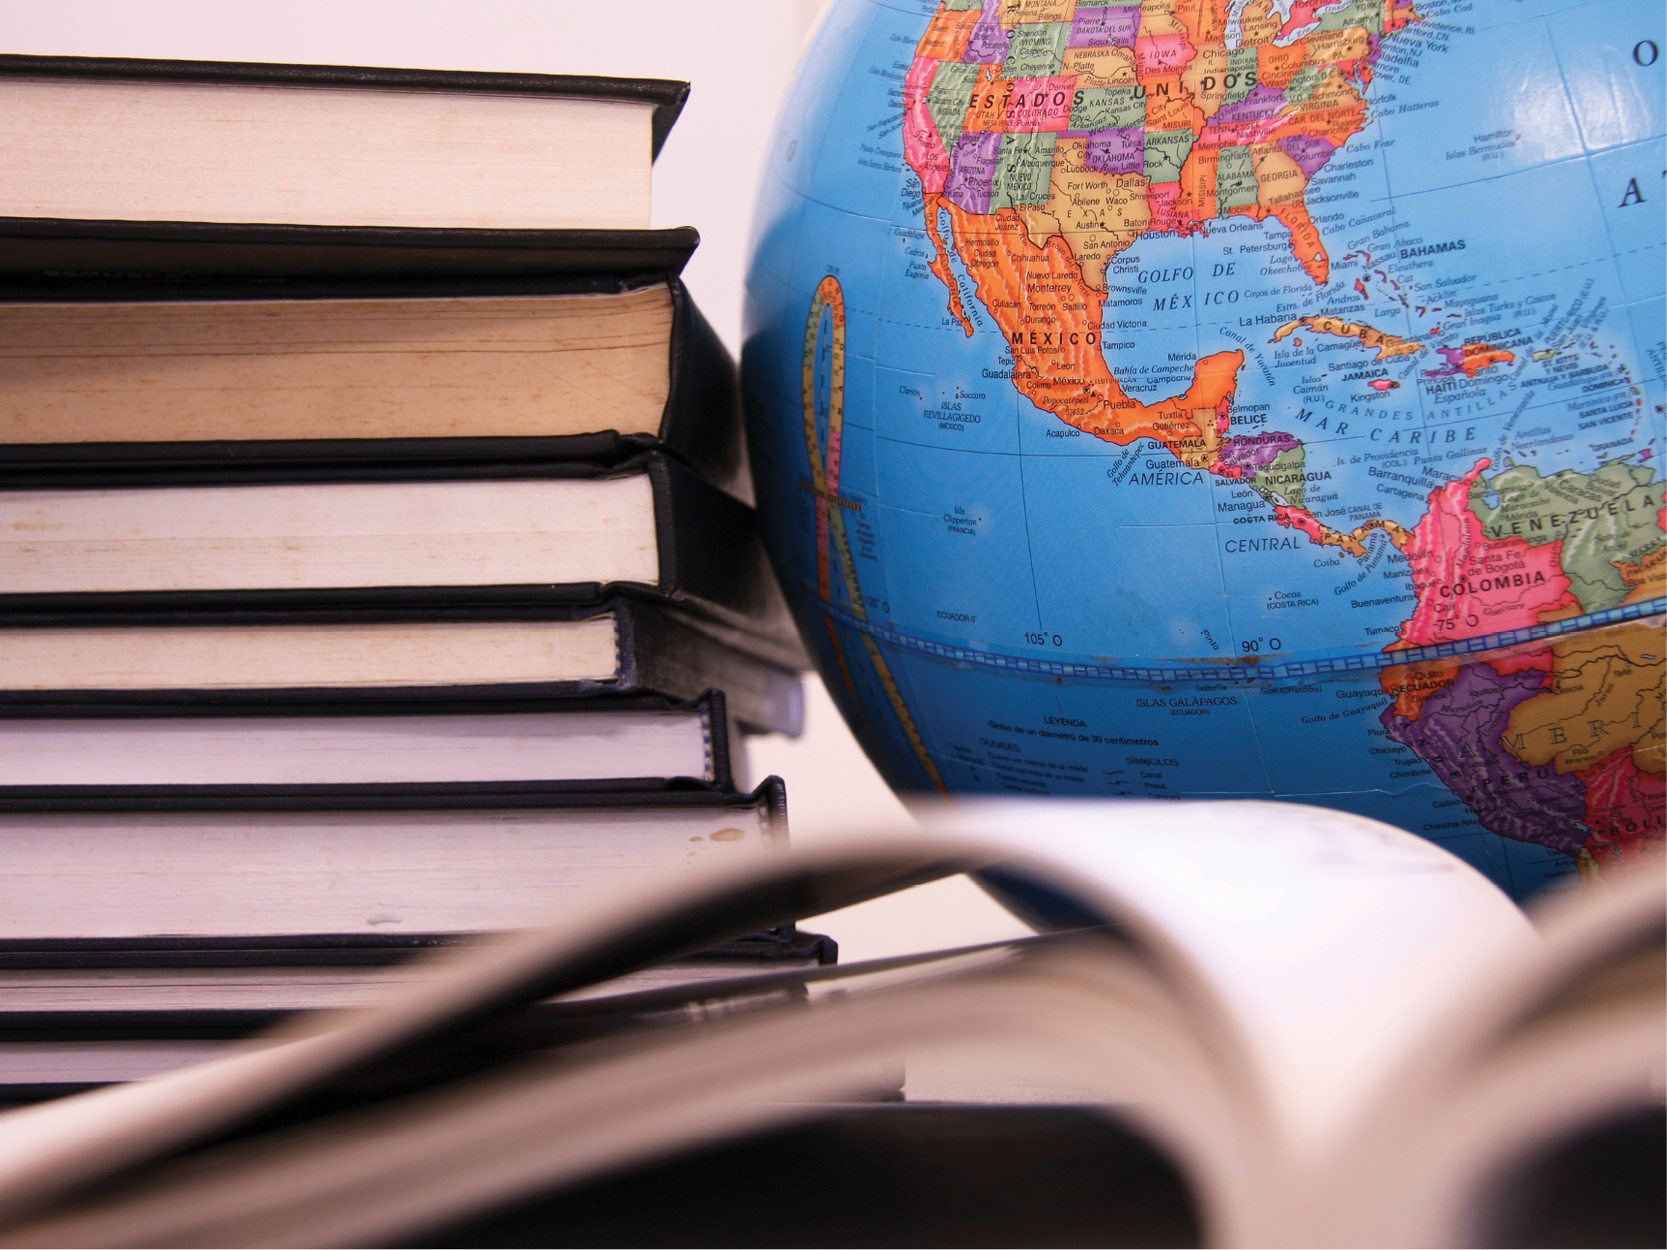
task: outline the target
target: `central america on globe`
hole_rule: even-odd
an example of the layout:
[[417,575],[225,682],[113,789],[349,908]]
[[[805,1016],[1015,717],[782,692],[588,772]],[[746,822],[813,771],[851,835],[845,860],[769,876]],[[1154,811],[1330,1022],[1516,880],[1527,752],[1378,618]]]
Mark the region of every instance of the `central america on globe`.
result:
[[1662,471],[1667,339],[1667,95],[1662,6],[1637,0],[1525,7],[1513,0],[838,0],[802,62],[766,168],[749,279],[743,373],[754,474],[768,545],[807,645],[850,727],[890,784],[904,793],[1287,799],[1370,815],[1438,841],[1521,900],[1551,885],[1598,884],[1663,849],[1667,561]]

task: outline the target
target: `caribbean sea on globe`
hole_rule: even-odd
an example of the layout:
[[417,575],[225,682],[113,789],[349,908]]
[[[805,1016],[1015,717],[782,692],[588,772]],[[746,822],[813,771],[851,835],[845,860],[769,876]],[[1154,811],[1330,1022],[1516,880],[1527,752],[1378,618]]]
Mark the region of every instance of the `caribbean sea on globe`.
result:
[[1293,799],[1373,816],[1438,841],[1521,899],[1557,882],[1598,881],[1657,852],[1663,834],[1664,520],[1664,32],[1660,0],[1159,0],[1113,5],[1066,0],[839,0],[806,55],[768,161],[750,272],[744,370],[754,472],[769,545],[806,642],[851,727],[890,783],[907,792]]

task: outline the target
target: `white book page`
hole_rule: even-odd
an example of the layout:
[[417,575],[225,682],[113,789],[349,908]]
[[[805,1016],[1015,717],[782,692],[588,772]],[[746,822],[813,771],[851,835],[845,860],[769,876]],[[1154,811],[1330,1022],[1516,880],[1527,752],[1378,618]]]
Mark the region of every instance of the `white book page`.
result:
[[1382,1230],[1385,1245],[1495,1245],[1482,1183],[1613,1116],[1661,1104],[1667,1065],[1663,932],[1667,898],[1660,860],[1637,865],[1599,890],[1541,905],[1536,917],[1545,940],[1540,959],[1489,969],[1473,988],[1462,1015],[1439,1021],[1410,1047],[1403,1066],[1387,1073],[1350,1149],[1327,1160],[1331,1169],[1317,1178],[1308,1208],[1310,1244],[1326,1244],[1364,1221]]
[[625,102],[454,92],[254,86],[221,84],[0,79],[0,127],[7,153],[7,175],[0,183],[0,216],[125,220],[522,229],[643,229],[649,226],[652,105]]
[[23,939],[473,932],[526,927],[620,891],[646,872],[677,876],[693,868],[756,857],[771,844],[771,832],[758,808],[659,807],[638,809],[52,814],[0,816],[0,852],[7,869],[0,881],[0,939]]
[[165,967],[0,968],[0,1021],[12,1012],[130,1012],[137,1006],[149,1011],[223,1011],[256,1010],[295,1011],[360,1007],[377,1003],[432,974],[426,961],[377,965],[344,965]]
[[228,1054],[236,1044],[222,1040],[24,1042],[0,1042],[0,1088],[19,1085],[96,1084],[147,1079]]
[[0,690],[136,690],[408,687],[616,679],[618,675],[618,628],[612,614],[585,620],[517,623],[484,622],[370,623],[340,625],[139,627],[0,630]]
[[164,718],[141,720],[0,720],[0,785],[325,784],[425,782],[568,781],[617,777],[712,777],[705,715],[698,712],[598,711],[502,715],[213,718]]
[[[15,1012],[129,1012],[137,1003],[149,1011],[226,1011],[243,1010],[310,1011],[359,1008],[381,1004],[418,982],[434,979],[438,966],[429,958],[407,962],[375,965],[224,966],[160,968],[122,967],[0,969],[0,1022]],[[731,961],[683,962],[628,973],[551,1000],[572,1002],[756,977],[772,978],[777,972],[768,962],[752,967]]]
[[1347,1127],[1386,1069],[1401,1061],[1406,1046],[1442,1015],[1455,1010],[1481,970],[1537,948],[1537,939],[1522,912],[1478,872],[1428,841],[1376,821],[1319,808],[1260,802],[1160,803],[1135,800],[1123,803],[963,804],[931,822],[942,837],[989,837],[1097,893],[1109,914],[1129,917],[1144,937],[1175,959],[1174,975],[1220,1003],[1266,1082],[1266,1092],[1298,1164],[1325,1150]]
[[669,289],[663,285],[625,293],[551,296],[211,301],[102,304],[0,304],[0,438],[9,443],[155,442],[207,440],[380,439],[575,435],[600,430],[650,434],[659,432],[670,390],[669,353],[674,311]]
[[0,496],[0,583],[10,593],[90,592],[486,585],[631,581],[656,583],[659,573],[652,488],[646,473],[611,479],[404,482],[8,492]]

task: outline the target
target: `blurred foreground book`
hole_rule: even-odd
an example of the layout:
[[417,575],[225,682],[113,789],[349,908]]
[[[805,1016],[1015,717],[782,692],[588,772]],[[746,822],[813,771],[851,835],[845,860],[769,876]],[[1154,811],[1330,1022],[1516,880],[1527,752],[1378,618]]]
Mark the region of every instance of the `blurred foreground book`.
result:
[[[1258,803],[964,807],[927,834],[719,865],[466,953],[373,1010],[306,1017],[235,1054],[163,1077],[0,1115],[0,1242],[18,1245],[230,1245],[563,1244],[597,1231],[597,1201],[636,1202],[607,1225],[618,1244],[700,1243],[714,1230],[668,1228],[663,1194],[730,1178],[733,1203],[778,1211],[787,1224],[729,1232],[730,1243],[987,1241],[992,1236],[1043,1244],[1380,1245],[1660,1244],[1664,885],[1655,868],[1531,924],[1487,880],[1431,843],[1373,821],[1312,808]],[[737,938],[964,871],[1039,930],[1035,939],[850,965],[632,990],[615,979]],[[857,1179],[878,1156],[918,1183],[875,1198],[890,1223],[863,1231],[864,1191],[843,1191],[845,1213],[820,1238],[769,1197],[805,1165]],[[1018,1150],[1008,1176],[1028,1222],[968,1221],[997,1197],[975,1142],[1005,1133]],[[908,1063],[904,1104],[863,1108],[900,1056]],[[943,1214],[923,1224],[918,1204],[936,1201]]]

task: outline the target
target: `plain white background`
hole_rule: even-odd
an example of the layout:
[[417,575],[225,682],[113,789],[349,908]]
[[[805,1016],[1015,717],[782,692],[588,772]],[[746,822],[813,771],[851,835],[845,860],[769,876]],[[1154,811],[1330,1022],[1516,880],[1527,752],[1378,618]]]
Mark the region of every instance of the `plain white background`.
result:
[[[0,0],[0,51],[15,53],[337,64],[673,78],[692,82],[691,96],[655,167],[653,225],[698,227],[703,242],[684,275],[694,297],[734,352],[740,348],[742,295],[753,204],[779,106],[802,46],[825,0],[398,0],[290,0],[282,6],[220,0]],[[859,750],[815,676],[807,676],[807,733],[797,741],[775,736],[751,741],[751,777],[780,774],[787,782],[793,842],[808,847],[873,830],[907,828],[913,821]],[[839,938],[846,962],[908,949],[997,939],[1025,931],[964,879],[926,887],[820,919],[812,927]]]

